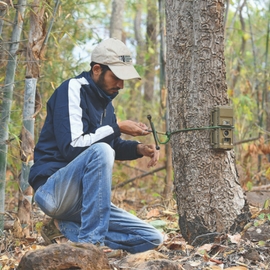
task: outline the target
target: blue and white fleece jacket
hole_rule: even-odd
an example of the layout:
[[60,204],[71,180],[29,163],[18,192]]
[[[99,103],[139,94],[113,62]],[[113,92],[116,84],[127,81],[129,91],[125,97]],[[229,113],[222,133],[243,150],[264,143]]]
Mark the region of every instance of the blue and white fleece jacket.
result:
[[83,72],[78,76],[62,83],[55,91],[47,103],[47,116],[38,141],[34,150],[34,164],[31,168],[29,178],[29,182],[33,189],[37,190],[39,186],[43,185],[52,174],[61,168],[65,166],[91,145],[97,142],[107,142],[115,151],[115,160],[130,160],[142,157],[137,154],[137,141],[124,140],[120,138],[121,133],[117,123],[112,100],[116,96],[109,96],[93,82],[89,72]]

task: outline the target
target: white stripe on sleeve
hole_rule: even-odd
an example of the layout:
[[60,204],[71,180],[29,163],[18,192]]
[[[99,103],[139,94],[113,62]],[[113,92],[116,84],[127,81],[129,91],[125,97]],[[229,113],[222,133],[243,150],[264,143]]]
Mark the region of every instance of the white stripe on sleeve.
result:
[[69,119],[70,123],[71,139],[71,146],[76,147],[86,147],[114,133],[113,127],[108,126],[104,126],[97,129],[95,133],[85,134],[83,135],[82,109],[80,106],[80,91],[81,85],[89,84],[85,78],[81,78],[77,79],[71,79],[69,83],[68,93]]

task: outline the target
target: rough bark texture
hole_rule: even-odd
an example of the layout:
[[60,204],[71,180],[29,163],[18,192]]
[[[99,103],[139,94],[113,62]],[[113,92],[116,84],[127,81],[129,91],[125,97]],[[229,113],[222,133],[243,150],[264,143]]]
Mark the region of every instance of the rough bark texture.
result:
[[[224,17],[224,0],[199,0],[187,1],[166,0],[167,30],[167,70],[170,116],[170,131],[182,129],[210,126],[211,122],[210,118],[212,109],[218,105],[228,105],[224,55],[224,29],[223,25]],[[232,231],[239,231],[247,221],[249,213],[245,197],[238,181],[233,151],[217,151],[212,149],[210,145],[210,130],[174,133],[171,140],[173,152],[173,163],[175,175],[175,189],[178,207],[180,228],[183,236],[189,243],[198,244],[212,241],[217,234]]]
[[70,269],[93,270],[110,270],[109,262],[106,256],[103,251],[101,251],[95,246],[91,244],[54,244],[42,249],[28,252],[23,256],[17,269],[20,270],[53,270]]

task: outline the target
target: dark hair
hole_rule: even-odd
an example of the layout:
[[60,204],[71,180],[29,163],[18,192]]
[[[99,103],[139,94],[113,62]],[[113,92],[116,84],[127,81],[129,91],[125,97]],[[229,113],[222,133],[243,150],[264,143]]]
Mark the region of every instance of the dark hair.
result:
[[93,70],[92,72],[94,65],[98,64],[98,66],[99,64],[102,70],[102,74],[103,74],[107,71],[111,69],[106,65],[100,64],[95,62],[91,62],[90,64],[91,68],[90,72],[91,76],[93,74]]

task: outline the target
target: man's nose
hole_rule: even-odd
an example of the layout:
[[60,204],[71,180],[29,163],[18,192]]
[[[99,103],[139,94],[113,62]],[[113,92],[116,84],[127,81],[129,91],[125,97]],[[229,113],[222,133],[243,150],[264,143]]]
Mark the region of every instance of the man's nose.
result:
[[124,81],[119,79],[117,82],[117,87],[121,89],[125,88],[124,87]]

